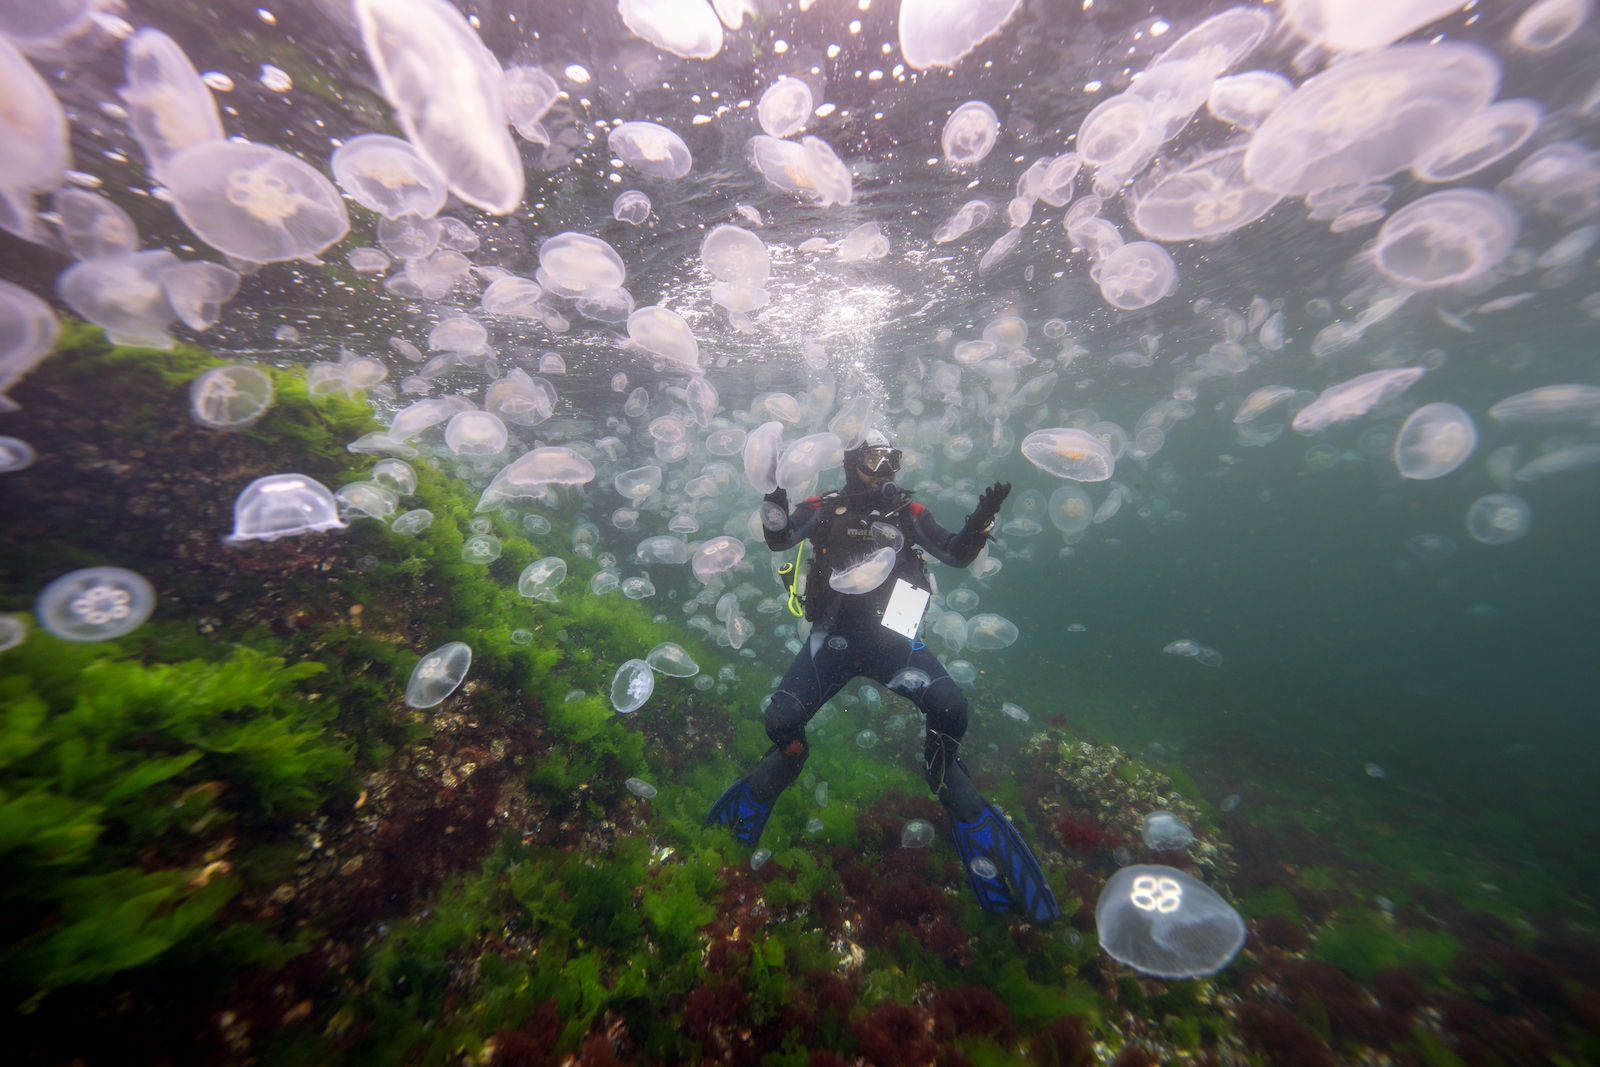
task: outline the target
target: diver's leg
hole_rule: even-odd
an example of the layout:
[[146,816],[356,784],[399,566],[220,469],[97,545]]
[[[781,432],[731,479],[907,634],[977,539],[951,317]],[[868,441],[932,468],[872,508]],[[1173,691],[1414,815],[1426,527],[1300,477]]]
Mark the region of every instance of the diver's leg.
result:
[[[885,675],[891,677],[907,666],[928,674],[930,683],[909,693],[902,690],[926,716],[927,726],[924,760],[928,784],[941,801],[951,819],[955,842],[967,869],[969,883],[983,908],[993,911],[1015,909],[1034,922],[1045,922],[1058,916],[1060,910],[1040,866],[1010,820],[981,796],[957,754],[968,724],[969,706],[966,696],[927,648],[913,649]],[[901,659],[898,653],[888,661]]]
[[853,664],[845,651],[830,649],[823,635],[812,634],[791,663],[764,714],[764,726],[773,744],[754,769],[722,794],[707,815],[706,825],[727,824],[741,842],[753,848],[758,842],[776,798],[798,778],[810,753],[804,728],[818,709],[853,677]]

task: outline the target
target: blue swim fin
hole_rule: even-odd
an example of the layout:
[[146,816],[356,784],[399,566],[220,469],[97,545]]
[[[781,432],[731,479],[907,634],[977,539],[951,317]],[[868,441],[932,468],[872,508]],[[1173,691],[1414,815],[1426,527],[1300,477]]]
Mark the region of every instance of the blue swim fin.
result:
[[[953,819],[955,843],[968,874],[970,884],[982,907],[989,911],[1016,910],[1033,923],[1044,923],[1059,917],[1060,909],[1035,858],[1009,820],[985,800],[982,810],[969,822]],[[985,866],[984,860],[994,867],[993,876],[973,868]]]
[[771,813],[772,804],[759,802],[751,791],[749,776],[737,781],[724,792],[713,805],[705,821],[705,826],[709,827],[714,824],[726,825],[740,842],[752,848],[756,846]]

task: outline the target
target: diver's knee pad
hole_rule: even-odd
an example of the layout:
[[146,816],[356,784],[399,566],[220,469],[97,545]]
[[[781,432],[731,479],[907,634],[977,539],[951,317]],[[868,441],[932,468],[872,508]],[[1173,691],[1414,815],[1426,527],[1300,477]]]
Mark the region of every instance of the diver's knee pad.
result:
[[773,693],[763,717],[765,730],[771,741],[781,748],[786,748],[796,741],[805,746],[805,727],[812,713],[799,698],[781,689]]
[[929,686],[920,703],[927,718],[927,727],[930,739],[937,733],[959,741],[964,735],[968,725],[969,707],[968,699],[954,680],[946,677],[937,680]]

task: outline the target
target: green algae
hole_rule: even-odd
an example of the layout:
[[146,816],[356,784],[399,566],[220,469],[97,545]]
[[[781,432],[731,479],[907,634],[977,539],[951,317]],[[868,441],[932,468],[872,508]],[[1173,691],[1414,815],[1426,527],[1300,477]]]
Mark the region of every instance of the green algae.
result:
[[1370,982],[1379,971],[1392,966],[1410,966],[1434,978],[1444,973],[1462,948],[1460,941],[1448,932],[1417,930],[1403,932],[1396,930],[1386,915],[1371,909],[1353,907],[1340,910],[1333,922],[1316,933],[1313,956],[1335,965],[1360,982]]

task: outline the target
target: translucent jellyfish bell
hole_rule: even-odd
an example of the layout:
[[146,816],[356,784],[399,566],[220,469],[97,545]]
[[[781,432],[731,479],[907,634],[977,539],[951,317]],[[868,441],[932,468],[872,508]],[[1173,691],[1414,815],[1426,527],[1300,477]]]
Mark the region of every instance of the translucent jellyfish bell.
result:
[[1019,638],[1019,631],[1015,624],[997,614],[985,613],[973,617],[967,622],[966,647],[980,651],[1007,648]]
[[522,596],[553,603],[559,602],[555,590],[567,576],[567,566],[564,560],[558,557],[546,557],[530,564],[520,573],[518,581],[518,592]]
[[763,130],[772,137],[787,138],[799,132],[810,118],[813,108],[813,96],[809,85],[802,80],[788,76],[782,76],[764,91],[758,105],[758,118]]
[[1163,978],[1180,979],[1216,973],[1231,961],[1245,942],[1246,928],[1240,916],[1222,897],[1199,880],[1174,868],[1155,865],[1133,865],[1122,868],[1109,879],[1096,905],[1096,924],[1101,947],[1116,960],[1140,972]]
[[409,142],[383,134],[370,133],[356,136],[335,150],[329,163],[339,187],[358,203],[387,219],[398,219],[408,215],[431,219],[443,207],[448,197],[448,189],[444,178]]
[[32,465],[36,459],[36,454],[32,446],[18,438],[7,436],[0,436],[0,473],[7,473],[24,469]]
[[691,563],[694,574],[703,584],[710,586],[721,581],[721,577],[732,570],[745,556],[744,542],[727,535],[707,540],[694,552]]
[[1254,130],[1285,100],[1293,93],[1295,86],[1289,79],[1272,71],[1256,70],[1216,79],[1207,100],[1207,108],[1214,117],[1244,129]]
[[723,44],[723,25],[716,12],[705,0],[619,0],[618,9],[627,28],[640,37],[663,50],[685,58],[711,59],[719,53]]
[[993,108],[983,101],[971,100],[956,108],[944,125],[941,135],[941,142],[945,158],[957,166],[966,166],[982,161],[993,148],[999,135],[999,119]]
[[445,431],[445,443],[455,455],[469,456],[494,456],[504,450],[508,440],[508,431],[500,418],[486,411],[461,411],[450,418]]
[[1083,532],[1091,523],[1096,509],[1089,494],[1076,486],[1067,485],[1059,488],[1052,494],[1047,507],[1047,513],[1053,525],[1064,534],[1071,535]]
[[1144,817],[1141,828],[1141,835],[1147,848],[1154,850],[1175,850],[1188,848],[1195,840],[1192,831],[1179,817],[1169,811],[1159,810],[1151,812]]
[[450,642],[424,656],[413,670],[406,688],[405,703],[412,708],[423,709],[437,706],[459,686],[469,670],[472,659],[472,649],[463,642]]
[[1103,481],[1110,478],[1116,462],[1109,448],[1099,438],[1083,429],[1071,428],[1055,428],[1031,432],[1024,440],[1021,447],[1022,454],[1038,468],[1059,477],[1081,482]]
[[59,638],[76,642],[94,642],[121,636],[143,624],[156,606],[156,596],[149,582],[135,572],[115,567],[94,567],[71,572],[55,579],[42,590],[35,603],[34,613],[39,625]]
[[959,684],[968,685],[975,683],[978,673],[976,668],[969,661],[959,659],[951,662],[948,666],[948,672],[951,678]]
[[646,655],[645,662],[653,669],[665,675],[684,678],[693,677],[699,674],[700,668],[683,647],[672,642],[663,642],[653,647]]
[[224,539],[225,543],[234,544],[252,540],[274,540],[280,537],[304,535],[348,526],[339,517],[338,506],[333,494],[319,482],[301,474],[279,474],[256,479],[240,493],[234,504],[235,533]]
[[62,299],[73,311],[105,330],[112,343],[166,349],[174,347],[175,339],[168,329],[176,315],[160,281],[162,272],[180,262],[171,252],[158,249],[76,263],[62,273],[57,282],[57,290]]
[[1130,218],[1144,235],[1160,240],[1177,241],[1214,237],[1237,230],[1265,216],[1282,198],[1281,194],[1257,187],[1244,174],[1244,145],[1206,154],[1180,169],[1161,174],[1149,187],[1136,192]]
[[1295,431],[1302,434],[1312,434],[1330,425],[1361,417],[1374,408],[1397,397],[1424,375],[1422,366],[1397,369],[1374,371],[1329,387],[1295,416],[1292,424]]
[[213,429],[236,430],[251,425],[261,418],[272,404],[275,394],[271,379],[258,368],[245,363],[210,369],[191,381],[190,392],[191,413],[196,422]]
[[650,198],[645,194],[636,190],[627,190],[617,196],[613,203],[612,212],[614,218],[636,226],[641,225],[650,217],[652,206]]
[[839,592],[849,594],[864,594],[877,588],[887,579],[894,568],[898,555],[892,547],[877,548],[856,564],[830,573],[828,581],[831,588]]
[[688,174],[693,164],[692,156],[685,142],[677,133],[657,123],[645,121],[630,121],[613,128],[608,137],[608,146],[611,152],[636,169],[652,177],[676,180]]
[[550,144],[550,135],[540,121],[553,105],[560,93],[559,82],[538,67],[514,66],[505,70],[502,79],[502,91],[507,117],[519,135],[532,142],[545,145]]
[[896,673],[888,683],[889,690],[905,694],[918,692],[930,685],[931,679],[926,672],[913,668],[906,668]]
[[1393,456],[1400,473],[1407,478],[1423,480],[1438,478],[1455,470],[1470,457],[1477,443],[1477,430],[1469,414],[1458,406],[1447,403],[1430,403],[1418,409],[1407,419],[1395,441]]
[[586,484],[595,478],[595,468],[586,458],[574,450],[561,446],[543,446],[529,451],[499,471],[485,489],[475,510],[481,512],[490,510],[510,499],[523,498],[545,499],[549,496],[552,486],[563,485],[573,486]]
[[616,491],[624,497],[637,502],[643,501],[660,487],[662,478],[662,469],[654,464],[643,467],[617,473],[613,482]]
[[953,67],[983,41],[996,34],[1021,6],[1021,0],[971,0],[955,8],[942,0],[903,0],[899,14],[899,37],[902,54],[910,67],[920,70],[935,66]]
[[1197,642],[1186,639],[1182,639],[1171,642],[1162,651],[1169,654],[1193,657],[1199,654],[1201,647]]
[[62,237],[77,258],[86,260],[137,252],[140,237],[130,217],[109,199],[99,194],[67,186],[57,190],[52,198],[55,213],[58,217],[57,225]]
[[1113,306],[1126,311],[1146,307],[1172,292],[1177,284],[1177,266],[1164,248],[1151,242],[1131,242],[1115,250],[1100,263],[1099,284],[1103,297]]
[[53,350],[60,329],[59,321],[50,306],[32,292],[0,279],[0,410],[7,410],[9,403],[4,393]]
[[614,708],[619,714],[630,714],[643,706],[653,693],[654,673],[645,660],[633,659],[627,661],[617,669],[610,687],[610,698]]
[[1528,503],[1518,496],[1507,493],[1485,495],[1473,503],[1467,512],[1466,525],[1472,536],[1481,543],[1492,545],[1507,544],[1524,536],[1531,527],[1532,511]]
[[625,264],[612,246],[602,239],[581,233],[563,232],[548,239],[539,249],[540,281],[550,287],[559,287],[562,295],[576,297],[596,289],[614,289],[624,284],[627,274]]
[[901,837],[901,848],[927,848],[932,846],[936,834],[934,826],[925,820],[917,819],[911,819],[904,825]]
[[698,341],[688,323],[673,310],[652,305],[637,309],[628,316],[627,325],[629,339],[641,349],[678,369],[701,374]]
[[132,37],[125,48],[125,75],[128,82],[117,91],[127,105],[129,126],[145,155],[151,177],[166,184],[173,159],[183,150],[197,143],[223,140],[224,131],[213,96],[180,46],[160,30],[145,28]]
[[209,140],[194,144],[173,158],[166,183],[179,216],[202,241],[236,259],[263,263],[313,257],[344,238],[349,229],[348,213],[336,188],[321,173],[297,157],[272,146],[232,140]]
[[1462,283],[1483,275],[1499,263],[1513,247],[1520,232],[1520,218],[1509,203],[1497,195],[1476,189],[1456,188],[1428,195],[1406,205],[1387,219],[1379,231],[1372,254],[1375,267],[1394,282],[1411,289],[1423,289]]
[[641,779],[634,777],[626,780],[624,784],[629,791],[639,798],[648,800],[657,796],[657,789],[653,786]]

